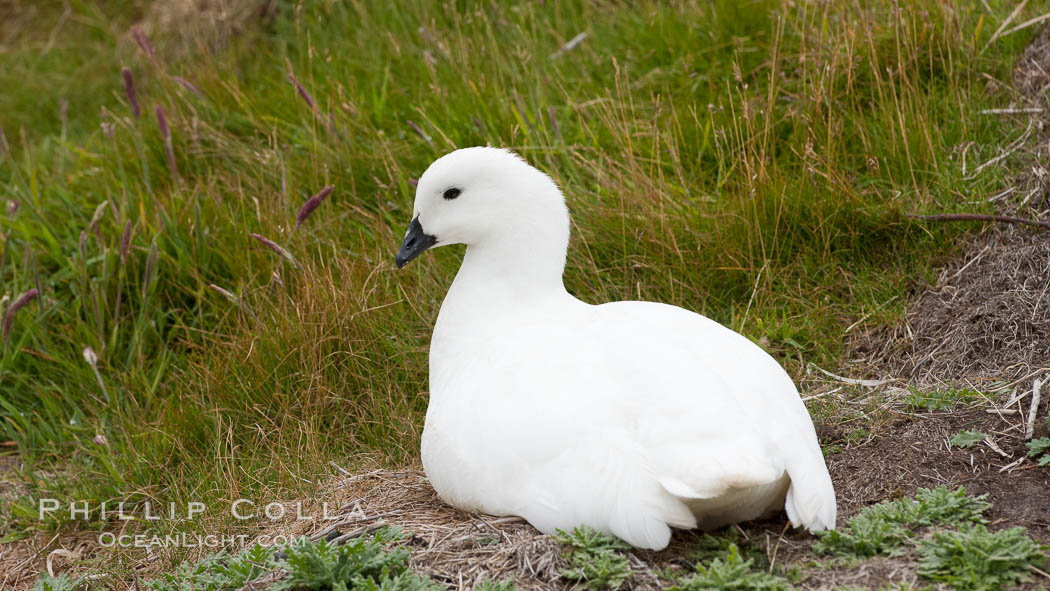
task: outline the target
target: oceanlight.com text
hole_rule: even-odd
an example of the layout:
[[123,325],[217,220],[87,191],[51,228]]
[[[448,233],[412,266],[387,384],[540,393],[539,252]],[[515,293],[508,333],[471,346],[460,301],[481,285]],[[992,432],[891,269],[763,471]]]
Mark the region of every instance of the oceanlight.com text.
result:
[[[247,535],[223,535],[211,534],[205,535],[184,533],[163,535],[137,534],[117,534],[110,532],[103,532],[97,537],[101,547],[144,548],[172,547],[187,548],[218,548],[245,547],[252,539]],[[302,536],[288,535],[263,535],[254,539],[253,543],[266,547],[291,545],[299,540]]]

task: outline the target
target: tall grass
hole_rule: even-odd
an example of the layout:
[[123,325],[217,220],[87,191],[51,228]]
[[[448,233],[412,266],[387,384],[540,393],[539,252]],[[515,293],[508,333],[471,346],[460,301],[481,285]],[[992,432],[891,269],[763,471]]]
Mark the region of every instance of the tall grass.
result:
[[[800,361],[834,362],[841,355],[843,329],[858,320],[891,322],[909,283],[952,249],[958,228],[917,226],[902,213],[966,207],[1000,185],[998,168],[967,176],[1019,130],[1011,120],[979,116],[980,109],[1009,101],[1008,90],[989,91],[988,78],[1004,80],[1027,35],[1014,34],[979,52],[1013,3],[940,1],[819,3],[760,0],[611,5],[606,3],[444,4],[415,0],[405,3],[282,3],[276,20],[219,53],[176,59],[164,50],[177,32],[152,30],[152,55],[98,10],[74,3],[75,18],[61,22],[51,51],[96,55],[104,71],[56,61],[32,38],[0,57],[0,85],[13,108],[0,113],[12,150],[0,156],[0,184],[18,212],[0,218],[2,290],[13,298],[36,288],[38,297],[16,313],[0,359],[0,430],[17,445],[26,497],[7,516],[20,529],[36,528],[36,497],[169,502],[295,496],[328,472],[326,460],[412,462],[425,406],[428,333],[462,250],[441,248],[401,273],[390,262],[411,211],[414,180],[434,158],[454,148],[486,143],[514,148],[561,183],[575,217],[566,283],[583,300],[654,299],[694,309],[761,339],[796,372]],[[142,116],[134,116],[120,68],[129,68]],[[304,218],[297,216],[310,198],[330,184],[335,189]],[[68,120],[54,124],[55,94],[69,99]],[[95,350],[104,391],[82,352]],[[571,50],[559,49],[582,31],[589,35]]]

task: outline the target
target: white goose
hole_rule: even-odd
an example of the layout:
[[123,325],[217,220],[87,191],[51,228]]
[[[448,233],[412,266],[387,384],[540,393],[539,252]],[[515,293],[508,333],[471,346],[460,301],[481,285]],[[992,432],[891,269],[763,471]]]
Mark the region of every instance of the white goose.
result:
[[435,161],[419,179],[412,222],[396,259],[399,268],[430,247],[461,243],[468,245],[462,265],[440,309],[430,348],[430,399],[422,440],[422,460],[427,475],[441,498],[460,509],[523,517],[543,533],[586,525],[641,548],[662,549],[669,543],[671,527],[712,529],[770,514],[784,507],[792,525],[815,531],[835,526],[836,504],[833,486],[809,416],[791,379],[775,360],[744,337],[701,315],[665,304],[636,301],[589,305],[568,294],[562,280],[569,238],[569,217],[562,193],[552,179],[507,150],[477,147],[458,150]]

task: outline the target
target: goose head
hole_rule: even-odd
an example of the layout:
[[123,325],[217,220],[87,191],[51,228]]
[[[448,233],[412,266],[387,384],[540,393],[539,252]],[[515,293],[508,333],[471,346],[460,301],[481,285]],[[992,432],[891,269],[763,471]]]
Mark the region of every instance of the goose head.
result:
[[412,221],[394,261],[399,269],[430,248],[452,244],[467,244],[467,257],[499,264],[505,268],[557,266],[559,279],[564,265],[569,232],[569,218],[563,195],[551,178],[508,150],[486,147],[473,147],[454,151],[436,160],[421,176],[417,185]]

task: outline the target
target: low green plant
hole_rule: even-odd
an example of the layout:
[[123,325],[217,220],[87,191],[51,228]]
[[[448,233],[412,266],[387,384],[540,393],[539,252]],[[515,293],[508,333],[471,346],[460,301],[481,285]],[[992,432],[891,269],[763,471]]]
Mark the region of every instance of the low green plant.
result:
[[726,554],[722,557],[712,559],[706,567],[703,563],[697,563],[695,574],[679,579],[678,583],[672,587],[672,591],[785,591],[791,588],[790,583],[785,579],[754,568],[754,559],[742,557],[738,546],[734,543],[730,543]]
[[745,559],[754,559],[759,566],[768,566],[768,563],[764,564],[766,557],[762,550],[753,546],[742,543],[740,534],[737,529],[731,528],[717,536],[705,532],[700,539],[685,552],[684,558],[692,563],[707,562],[717,558],[723,558],[734,545]]
[[617,589],[631,577],[630,561],[618,551],[631,548],[628,544],[612,536],[604,534],[585,526],[578,526],[570,534],[559,529],[554,539],[570,548],[566,556],[571,566],[561,571],[562,577],[579,582],[585,589],[600,589],[604,588]]
[[975,390],[967,389],[951,389],[923,392],[913,392],[906,397],[904,401],[906,410],[910,412],[918,412],[942,410],[952,408],[961,401],[979,399],[982,395]]
[[845,436],[845,440],[848,444],[855,445],[863,442],[869,439],[871,433],[866,429],[857,429],[852,431]]
[[387,576],[377,581],[372,579],[366,579],[353,582],[336,584],[331,588],[335,591],[342,591],[350,589],[357,591],[442,591],[446,588],[430,579],[409,571],[405,571],[395,576]]
[[862,511],[850,521],[848,526],[837,529],[819,533],[820,539],[814,543],[813,550],[818,553],[831,553],[843,556],[852,556],[867,557],[883,554],[895,555],[899,553],[898,548],[910,535],[909,531],[896,522],[883,519]]
[[473,588],[473,591],[518,591],[517,587],[511,580],[499,581],[493,581],[486,579]]
[[900,510],[904,516],[904,521],[914,526],[946,525],[951,526],[972,523],[987,523],[982,514],[992,506],[986,501],[987,495],[973,496],[969,495],[964,487],[949,489],[946,485],[931,489],[920,489],[916,494],[914,501],[904,500],[895,502],[904,507]]
[[1046,547],[1039,544],[1027,536],[1023,527],[1017,527],[990,533],[983,524],[963,525],[959,530],[935,533],[933,539],[921,541],[918,548],[919,558],[919,574],[931,580],[943,582],[960,591],[970,590],[974,591],[995,590],[1028,581],[1032,578],[1032,567],[1041,568],[1047,563]]
[[144,586],[155,591],[220,591],[238,589],[276,566],[271,548],[256,545],[235,555],[222,551],[207,556],[196,562],[186,562],[177,567],[174,571],[145,582]]
[[821,447],[823,456],[826,458],[843,452],[845,448],[841,445],[835,444],[822,444]]
[[47,573],[42,573],[33,586],[30,591],[74,591],[80,584],[80,579],[71,579],[67,574],[61,574],[57,576],[52,576]]
[[1038,465],[1043,466],[1050,465],[1050,438],[1045,437],[1035,439],[1027,443],[1028,450],[1028,457],[1037,458]]
[[[170,573],[146,582],[144,588],[156,591],[230,591],[242,588],[275,568],[287,571],[288,576],[266,588],[273,591],[306,589],[322,591],[346,591],[350,589],[369,591],[436,591],[445,588],[433,581],[409,571],[407,567],[409,551],[403,548],[383,549],[389,544],[402,538],[397,528],[383,528],[370,537],[359,537],[340,546],[323,540],[316,542],[305,539],[286,548],[284,558],[276,559],[273,549],[257,545],[235,555],[220,551],[194,563],[184,563]],[[510,591],[512,587],[501,586],[477,587],[489,591]],[[66,591],[72,587],[53,586],[38,591]]]
[[968,495],[963,487],[954,490],[943,486],[932,489],[919,489],[914,499],[903,499],[885,502],[865,508],[840,529],[819,533],[820,539],[812,546],[816,552],[865,557],[881,554],[893,555],[898,554],[903,543],[914,536],[914,528],[938,525],[953,526],[963,524],[984,523],[983,514],[991,505],[985,501],[986,495],[976,497]]
[[278,566],[289,572],[288,576],[274,587],[275,591],[286,589],[300,589],[345,591],[349,589],[439,589],[433,582],[415,576],[406,571],[410,552],[402,547],[385,550],[387,544],[401,539],[400,529],[384,528],[377,531],[371,538],[361,537],[340,545],[321,540],[316,542],[307,539],[287,548],[285,558],[278,562]]
[[966,448],[970,448],[975,444],[983,440],[989,436],[982,432],[975,430],[967,430],[956,433],[950,440],[950,444],[955,447]]

